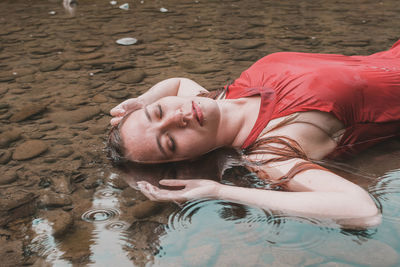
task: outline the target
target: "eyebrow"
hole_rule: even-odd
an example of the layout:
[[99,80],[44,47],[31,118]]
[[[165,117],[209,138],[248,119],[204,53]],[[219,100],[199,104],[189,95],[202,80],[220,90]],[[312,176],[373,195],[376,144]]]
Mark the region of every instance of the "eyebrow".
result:
[[144,106],[144,112],[147,118],[151,123],[152,120],[150,114],[147,108],[147,106]]

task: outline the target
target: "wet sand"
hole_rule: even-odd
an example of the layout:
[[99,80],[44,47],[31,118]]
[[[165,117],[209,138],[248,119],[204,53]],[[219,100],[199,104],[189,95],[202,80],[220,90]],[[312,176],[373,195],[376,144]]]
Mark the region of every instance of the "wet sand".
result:
[[[63,7],[60,0],[38,1],[6,0],[0,2],[0,118],[0,237],[2,266],[15,266],[28,265],[38,266],[71,264],[75,266],[84,266],[92,263],[107,264],[100,256],[111,247],[120,248],[112,251],[125,256],[109,256],[125,265],[143,265],[147,262],[163,265],[175,262],[179,265],[187,265],[183,257],[154,260],[154,255],[160,252],[160,236],[164,236],[170,215],[180,210],[175,204],[160,204],[149,201],[127,184],[118,170],[111,168],[103,150],[110,119],[109,110],[126,98],[138,96],[158,81],[171,77],[189,77],[210,90],[218,89],[237,76],[257,59],[272,52],[287,51],[354,54],[368,54],[387,49],[399,38],[400,21],[398,17],[400,7],[397,0],[383,1],[358,0],[353,1],[130,1],[130,10],[124,10],[106,1],[80,1],[73,17]],[[299,250],[290,257],[284,253],[271,250],[274,255],[272,262],[278,265],[336,264],[330,257],[349,264],[366,264],[362,259],[355,261],[340,253],[341,240],[336,240],[330,248],[321,246],[319,254]],[[351,166],[377,176],[400,165],[399,150],[383,146],[355,159]],[[366,258],[387,267],[398,263],[398,249],[377,240],[371,240],[368,248],[357,252],[360,257],[366,257],[370,251],[379,251],[384,258]],[[241,259],[234,255],[234,248],[217,255],[212,244],[196,245],[217,265],[230,265],[233,257],[238,265]],[[248,251],[247,265],[271,263],[271,259],[257,257],[261,247]],[[136,38],[139,42],[129,46],[118,45],[115,40],[126,37]],[[204,265],[190,248],[182,248],[183,253],[199,265]],[[374,181],[361,179],[350,176],[367,189]],[[123,231],[123,235],[101,237],[111,229]],[[116,245],[121,239],[132,245],[122,248]],[[114,218],[109,224],[95,223]],[[376,169],[370,162],[377,163]]]

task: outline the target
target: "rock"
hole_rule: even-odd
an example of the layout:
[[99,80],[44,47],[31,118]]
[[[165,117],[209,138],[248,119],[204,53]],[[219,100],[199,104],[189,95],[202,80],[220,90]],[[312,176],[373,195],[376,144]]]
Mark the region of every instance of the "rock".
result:
[[56,177],[52,178],[52,189],[57,193],[67,194],[71,194],[75,189],[71,182],[71,179],[67,177],[63,176],[59,177]]
[[11,122],[19,122],[29,118],[34,115],[41,113],[47,108],[48,104],[42,103],[38,103],[34,104],[28,104],[24,106],[21,110],[13,114],[10,119]]
[[133,71],[127,72],[117,78],[117,81],[127,84],[138,83],[142,81],[145,78],[146,74],[141,70],[137,70]]
[[24,260],[23,253],[24,253],[22,241],[18,240],[13,241],[4,238],[0,238],[0,243],[1,251],[0,249],[1,266],[23,266],[24,264]]
[[76,60],[81,61],[91,60],[100,58],[104,56],[104,54],[100,53],[91,53],[87,54],[79,55],[76,59]]
[[32,83],[36,81],[34,80],[36,80],[34,75],[26,75],[28,76],[24,76],[16,79],[17,82],[20,83]]
[[128,37],[126,38],[122,38],[117,40],[116,42],[117,44],[126,46],[136,44],[138,40],[135,38]]
[[[90,177],[85,179],[82,184],[85,189],[93,189],[97,187],[102,184],[102,179],[95,176],[90,176]],[[81,176],[77,178],[81,178],[86,176]]]
[[66,70],[72,71],[75,70],[79,70],[81,67],[81,65],[73,61],[69,62],[67,62],[67,63],[63,65],[63,69]]
[[0,76],[0,82],[8,82],[12,81],[16,78],[15,75],[9,74],[10,75],[4,74]]
[[11,151],[7,150],[3,151],[0,151],[0,164],[7,164],[10,160],[12,156],[12,155]]
[[64,63],[62,61],[56,60],[50,60],[48,61],[42,62],[39,67],[39,70],[43,72],[47,72],[54,71],[60,68]]
[[38,140],[29,140],[17,146],[13,154],[12,158],[15,160],[25,160],[33,158],[38,156],[46,151],[47,151],[48,147],[45,142]]
[[13,128],[14,129],[9,129],[6,131],[0,134],[0,147],[4,148],[9,146],[9,144],[19,139],[21,134],[21,132],[19,129]]
[[245,40],[239,40],[233,41],[231,42],[231,46],[236,49],[244,50],[245,49],[252,49],[257,48],[261,46],[265,45],[265,42],[252,40],[247,40],[243,39]]
[[105,95],[99,94],[97,95],[95,95],[92,99],[94,102],[99,103],[105,103],[109,100],[108,99]]
[[154,201],[146,200],[134,206],[132,210],[132,215],[138,219],[143,219],[157,214],[161,211],[162,207],[163,206],[159,203]]
[[124,99],[128,97],[129,96],[129,92],[127,90],[125,91],[113,91],[109,92],[109,96],[116,99]]
[[95,116],[99,114],[101,111],[99,107],[92,106],[88,106],[76,110],[70,111],[58,112],[50,114],[50,118],[53,122],[57,123],[61,123],[72,124],[83,122],[91,119]]
[[44,211],[38,216],[48,220],[53,229],[52,234],[54,237],[58,238],[65,234],[69,228],[73,225],[74,222],[73,217],[70,213],[62,210],[47,210],[49,211]]
[[0,228],[8,223],[17,219],[33,215],[36,211],[36,205],[35,201],[37,197],[34,193],[22,191],[23,190],[14,191],[10,190],[6,191],[2,189],[2,195],[0,199]]
[[38,208],[44,209],[49,208],[57,208],[59,207],[68,206],[72,204],[72,200],[70,196],[63,194],[56,193],[52,191],[46,191],[45,193],[41,194],[40,198],[38,200]]
[[12,183],[17,180],[18,177],[16,173],[14,172],[6,172],[0,175],[0,185],[4,185]]

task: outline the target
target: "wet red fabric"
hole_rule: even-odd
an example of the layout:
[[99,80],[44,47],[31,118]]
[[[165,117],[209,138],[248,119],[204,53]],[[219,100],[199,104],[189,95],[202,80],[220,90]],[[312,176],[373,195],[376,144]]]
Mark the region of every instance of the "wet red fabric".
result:
[[230,99],[260,95],[262,100],[257,120],[251,132],[241,148],[245,148],[254,142],[270,120],[297,112],[316,110],[333,113],[345,126],[346,130],[338,145],[336,151],[331,155],[335,156],[350,152],[355,152],[376,143],[400,134],[400,40],[389,50],[366,56],[348,56],[336,54],[319,54],[288,52],[283,52],[271,54],[259,60],[243,73],[231,85],[227,86],[226,98]]

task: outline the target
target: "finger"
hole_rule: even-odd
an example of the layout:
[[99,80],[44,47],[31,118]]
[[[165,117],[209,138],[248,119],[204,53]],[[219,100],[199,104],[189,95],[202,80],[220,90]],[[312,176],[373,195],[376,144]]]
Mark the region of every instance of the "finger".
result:
[[121,121],[122,117],[114,117],[116,118],[112,118],[110,121],[110,124],[113,126],[115,126]]
[[124,108],[120,105],[117,106],[110,110],[110,114],[113,116],[123,116],[125,113],[126,112]]
[[169,179],[164,179],[159,181],[159,184],[167,186],[184,186],[188,184],[190,182],[187,180],[177,180],[173,179],[175,180]]

